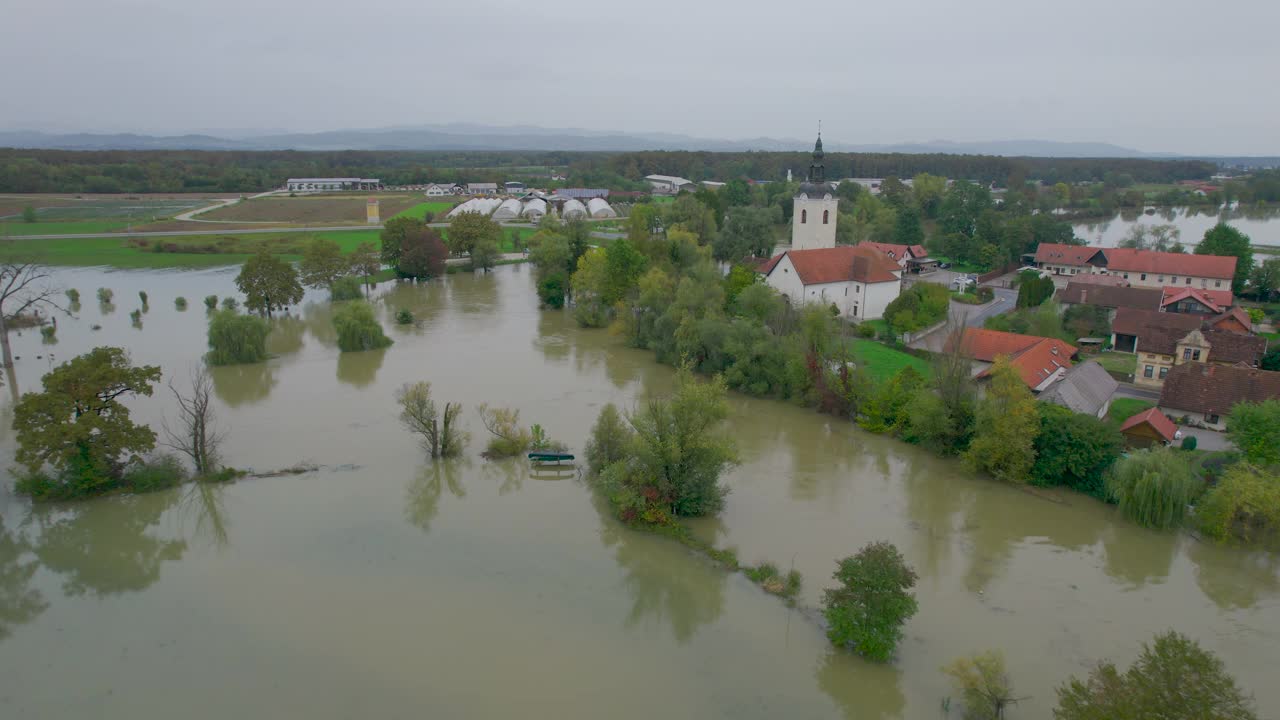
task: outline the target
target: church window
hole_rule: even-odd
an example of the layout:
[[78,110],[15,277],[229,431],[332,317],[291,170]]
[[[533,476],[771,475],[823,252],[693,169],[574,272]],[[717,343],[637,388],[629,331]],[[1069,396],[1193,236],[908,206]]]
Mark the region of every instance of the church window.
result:
[[802,209],[800,222],[804,225],[807,221],[807,210]]
[[829,223],[829,210],[824,210],[823,213],[822,221],[824,225]]

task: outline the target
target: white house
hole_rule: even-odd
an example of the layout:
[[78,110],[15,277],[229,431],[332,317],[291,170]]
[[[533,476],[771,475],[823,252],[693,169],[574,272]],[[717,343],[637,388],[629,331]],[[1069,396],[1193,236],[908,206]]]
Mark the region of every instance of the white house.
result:
[[596,197],[597,198],[590,198],[587,202],[587,208],[589,216],[593,218],[617,218],[617,213],[604,199]]
[[777,290],[793,304],[819,303],[824,306],[835,304],[843,317],[860,321],[881,318],[889,303],[900,294],[902,269],[883,254],[873,249],[860,246],[839,246],[830,248],[802,250],[789,250],[769,260],[759,271],[764,275],[766,283]]
[[466,187],[467,194],[474,195],[497,195],[498,187],[496,183],[489,182],[487,183],[468,183]]
[[801,184],[798,192],[793,199],[793,221],[791,246],[793,250],[802,250],[834,248],[836,244],[836,225],[838,217],[838,200],[833,186],[825,181],[824,155],[820,135],[815,144],[811,163],[806,181]]
[[443,197],[463,194],[459,185],[449,183],[433,183],[426,186],[425,195],[428,197]]

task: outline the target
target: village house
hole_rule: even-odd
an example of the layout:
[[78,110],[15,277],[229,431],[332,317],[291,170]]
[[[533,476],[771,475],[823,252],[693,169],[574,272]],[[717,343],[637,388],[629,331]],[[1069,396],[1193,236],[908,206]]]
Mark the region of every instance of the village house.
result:
[[1077,351],[1075,347],[1056,339],[970,327],[965,329],[961,339],[960,352],[974,362],[975,378],[982,379],[988,376],[991,365],[1001,356],[1007,356],[1012,366],[1019,374],[1028,388],[1037,393],[1045,390],[1065,376]]
[[1180,437],[1180,433],[1172,421],[1155,407],[1151,407],[1126,419],[1121,425],[1120,431],[1127,444],[1132,447],[1141,448],[1171,444]]
[[1069,276],[1105,272],[1106,260],[1101,249],[1095,247],[1050,243],[1040,243],[1037,248],[1034,260],[1037,267],[1058,276]]
[[1049,243],[1041,243],[1037,248],[1034,259],[1036,266],[1057,276],[1071,276],[1087,274],[1108,274],[1120,277],[1134,287],[1175,288],[1192,287],[1202,289],[1230,291],[1237,261],[1236,257],[1226,256],[1196,255],[1121,248],[1105,248]]
[[888,257],[898,263],[903,269],[913,273],[929,272],[936,269],[937,262],[928,257],[928,253],[922,245],[909,245],[864,241],[858,244],[870,247],[882,252]]
[[1214,290],[1189,287],[1167,287],[1162,289],[1161,310],[1174,313],[1209,315],[1218,315],[1234,305],[1235,300],[1231,290]]
[[1066,287],[1057,291],[1055,298],[1065,308],[1077,305],[1093,305],[1108,308],[1113,319],[1117,310],[1121,308],[1128,308],[1155,311],[1159,311],[1163,294],[1162,290],[1150,288],[1116,287],[1078,282],[1073,279],[1067,282]]
[[425,190],[426,197],[442,197],[458,195],[462,194],[462,189],[459,185],[451,183],[430,183]]
[[842,316],[852,320],[861,321],[881,318],[889,303],[899,296],[902,268],[877,251],[859,246],[840,246],[807,250],[789,250],[774,257],[759,268],[767,284],[779,291],[792,304],[818,303],[827,306],[834,304]]
[[467,183],[466,188],[467,194],[476,196],[497,195],[497,184],[490,181],[486,183]]
[[1190,362],[1173,367],[1164,384],[1158,405],[1161,411],[1174,418],[1184,418],[1196,424],[1219,430],[1225,429],[1225,421],[1233,406],[1240,402],[1261,402],[1280,397],[1280,372],[1272,372],[1253,368]]
[[1096,361],[1088,361],[1069,368],[1062,377],[1040,393],[1037,399],[1066,407],[1074,412],[1090,415],[1097,418],[1103,418],[1109,410],[1112,398],[1120,384]]
[[1113,325],[1112,345],[1120,352],[1133,352],[1138,355],[1134,383],[1159,388],[1176,366],[1186,363],[1202,363],[1256,367],[1266,349],[1266,339],[1248,332],[1236,332],[1229,328],[1239,328],[1239,318],[1233,313],[1213,318],[1191,315],[1122,308],[1118,310]]

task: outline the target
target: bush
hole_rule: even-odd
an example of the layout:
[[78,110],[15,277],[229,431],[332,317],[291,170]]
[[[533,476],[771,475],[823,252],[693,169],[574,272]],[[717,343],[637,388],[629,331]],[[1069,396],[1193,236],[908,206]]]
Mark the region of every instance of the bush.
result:
[[1280,465],[1280,399],[1270,399],[1260,403],[1241,402],[1234,405],[1226,421],[1228,437],[1243,453],[1246,460],[1261,466]]
[[218,297],[215,295],[211,295],[204,298],[204,303],[207,309],[212,311],[212,310],[216,309],[218,302]]
[[144,291],[139,291],[139,296],[141,304],[144,308],[149,306],[149,298],[148,294]]
[[886,307],[883,318],[898,332],[910,332],[927,327],[943,320],[948,312],[951,293],[945,286],[927,282],[917,282],[901,294]]
[[270,327],[264,319],[250,315],[241,315],[229,310],[217,311],[210,319],[208,331],[208,344],[210,349],[206,356],[206,361],[213,366],[262,362],[267,358],[265,340],[270,331]]
[[363,299],[363,292],[361,283],[357,278],[350,276],[337,278],[330,286],[330,297],[331,301],[339,301],[358,300]]
[[835,645],[849,649],[871,660],[888,662],[902,636],[902,625],[917,612],[918,604],[911,590],[917,579],[916,573],[905,562],[895,546],[887,542],[879,542],[866,545],[856,555],[841,559],[833,576],[841,586],[824,592],[824,614],[828,622],[827,636]]
[[860,338],[865,338],[867,339],[874,338],[876,334],[876,330],[874,326],[866,323],[863,323],[856,326],[855,331],[855,335]]
[[1180,448],[1185,451],[1191,451],[1196,450],[1198,443],[1197,437],[1193,435],[1188,435],[1181,440]]
[[1157,448],[1136,451],[1117,462],[1107,482],[1108,495],[1119,504],[1122,514],[1143,526],[1158,529],[1167,529],[1179,525],[1185,516],[1188,506],[1196,500],[1204,489],[1203,482],[1194,475],[1186,458],[1170,448]]
[[188,302],[186,298],[181,296],[175,297],[175,308],[179,311],[185,311],[188,306]]
[[132,323],[135,327],[141,327],[142,323],[142,312],[140,309],[136,309],[130,312],[130,316]]
[[40,328],[42,339],[45,344],[51,344],[56,342],[56,335],[57,329],[55,325],[45,325]]
[[984,303],[989,302],[994,299],[994,290],[988,286],[980,286],[976,289],[975,293],[979,300]]
[[147,460],[131,464],[126,468],[121,480],[121,487],[139,493],[156,491],[180,485],[188,479],[189,475],[184,463],[174,454],[159,454]]
[[111,304],[112,300],[114,296],[113,291],[107,288],[99,288],[97,291],[97,299],[102,304]]
[[231,296],[223,298],[221,305],[224,311],[234,311],[238,309],[239,304],[236,298]]
[[399,309],[395,315],[395,320],[397,324],[404,325],[412,324],[414,321],[414,315],[409,309]]
[[1217,485],[1210,490],[1197,508],[1196,521],[1203,533],[1222,541],[1233,535],[1244,539],[1273,533],[1280,528],[1280,479],[1254,466],[1242,463],[1233,466],[1224,473]]
[[65,293],[70,303],[75,304],[80,302],[80,294],[77,289],[71,288],[73,289],[67,289]]
[[592,429],[590,437],[584,451],[588,464],[588,471],[593,475],[597,475],[610,465],[626,458],[628,445],[633,435],[616,407],[611,403],[603,407]]
[[371,350],[387,347],[394,342],[384,334],[374,314],[372,307],[364,301],[354,301],[336,310],[333,317],[333,323],[338,335],[338,343],[340,350],[346,352]]
[[492,408],[482,403],[478,408],[484,425],[491,435],[488,445],[482,454],[489,459],[499,459],[516,456],[530,449],[533,439],[529,431],[519,426],[519,411],[505,408]]
[[1123,438],[1114,426],[1089,415],[1073,412],[1064,407],[1039,401],[1036,408],[1039,415],[1039,432],[1034,442],[1035,458],[1031,472],[1031,483],[1040,486],[1063,485],[1102,500],[1106,500],[1105,473],[1119,457],[1123,449]]

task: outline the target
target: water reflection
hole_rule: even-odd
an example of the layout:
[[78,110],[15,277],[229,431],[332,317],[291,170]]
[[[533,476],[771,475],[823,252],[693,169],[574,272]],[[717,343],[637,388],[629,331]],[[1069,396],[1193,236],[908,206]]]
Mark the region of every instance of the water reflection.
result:
[[209,370],[217,397],[229,407],[233,408],[258,403],[266,399],[278,382],[277,374],[278,368],[272,361],[262,363],[244,364],[210,367]]
[[193,538],[205,537],[212,546],[222,549],[230,545],[230,519],[225,507],[224,484],[197,481],[190,484],[184,492],[181,503],[182,515],[184,519],[194,519]]
[[311,302],[302,307],[303,319],[307,329],[316,340],[322,345],[329,348],[337,348],[337,332],[332,323],[333,311],[331,304],[327,302],[320,303],[316,302]]
[[874,665],[848,653],[833,650],[828,652],[814,671],[818,687],[831,698],[841,709],[844,717],[849,720],[869,718],[901,718],[907,701],[900,687],[901,672],[891,665]]
[[498,490],[500,495],[506,495],[513,492],[517,492],[522,489],[525,478],[530,476],[529,467],[526,463],[514,459],[486,462],[482,467],[482,473],[486,481],[499,482]]
[[498,279],[493,273],[475,273],[469,282],[453,282],[452,280],[447,283],[451,310],[456,310],[468,315],[480,315],[490,319],[494,318],[499,310]]
[[[376,298],[386,309],[388,320],[398,332],[419,335],[423,334],[431,328],[442,309],[446,307],[447,299],[446,282],[437,280],[417,282],[408,281],[394,282]],[[394,323],[394,313],[402,309],[408,309],[414,316],[414,323],[406,325],[398,325]]]
[[37,530],[34,552],[46,569],[63,576],[63,590],[69,596],[89,594],[100,596],[144,590],[158,580],[163,563],[180,560],[188,547],[185,540],[159,538],[151,532],[162,516],[179,498],[178,490],[141,495],[117,497],[67,505],[33,507],[29,521]]
[[701,627],[717,620],[725,610],[725,587],[727,573],[709,567],[707,562],[677,544],[658,537],[637,533],[604,516],[601,537],[605,547],[615,547],[615,560],[625,573],[623,584],[632,595],[633,603],[624,625],[633,629],[648,622],[668,625],[678,644],[686,644]]
[[29,586],[39,565],[22,536],[7,529],[4,524],[4,518],[0,516],[0,642],[6,639],[15,628],[30,622],[50,606],[39,591]]
[[571,349],[571,345],[565,334],[565,323],[571,321],[566,311],[549,311],[538,314],[538,334],[534,339],[533,344],[549,360],[563,361],[568,359]]
[[936,474],[942,461],[911,454],[901,479],[906,501],[906,511],[914,532],[912,536],[914,549],[912,556],[919,559],[918,568],[922,577],[941,577],[951,556],[957,523],[961,519],[968,504],[973,501],[973,494],[967,482],[939,482]]
[[438,511],[440,499],[445,489],[456,498],[460,499],[465,496],[466,492],[461,480],[463,473],[470,468],[470,460],[466,458],[434,461],[419,468],[414,478],[406,487],[405,514],[408,521],[426,532],[430,532],[430,526]]
[[271,331],[266,340],[266,348],[269,354],[280,356],[298,353],[303,347],[307,325],[300,317],[285,315],[274,318],[270,321]]
[[374,382],[388,351],[387,348],[356,352],[339,352],[337,363],[337,378],[341,381],[357,387],[367,387]]
[[1280,554],[1264,551],[1250,551],[1244,548],[1195,541],[1187,543],[1187,555],[1194,564],[1197,585],[1217,606],[1225,610],[1252,608],[1262,600],[1275,597],[1280,591]]
[[1104,570],[1111,578],[1128,584],[1131,589],[1141,588],[1149,583],[1162,583],[1168,577],[1179,545],[1179,533],[1156,533],[1125,527],[1111,527],[1103,537],[1102,544],[1105,550],[1106,559]]

